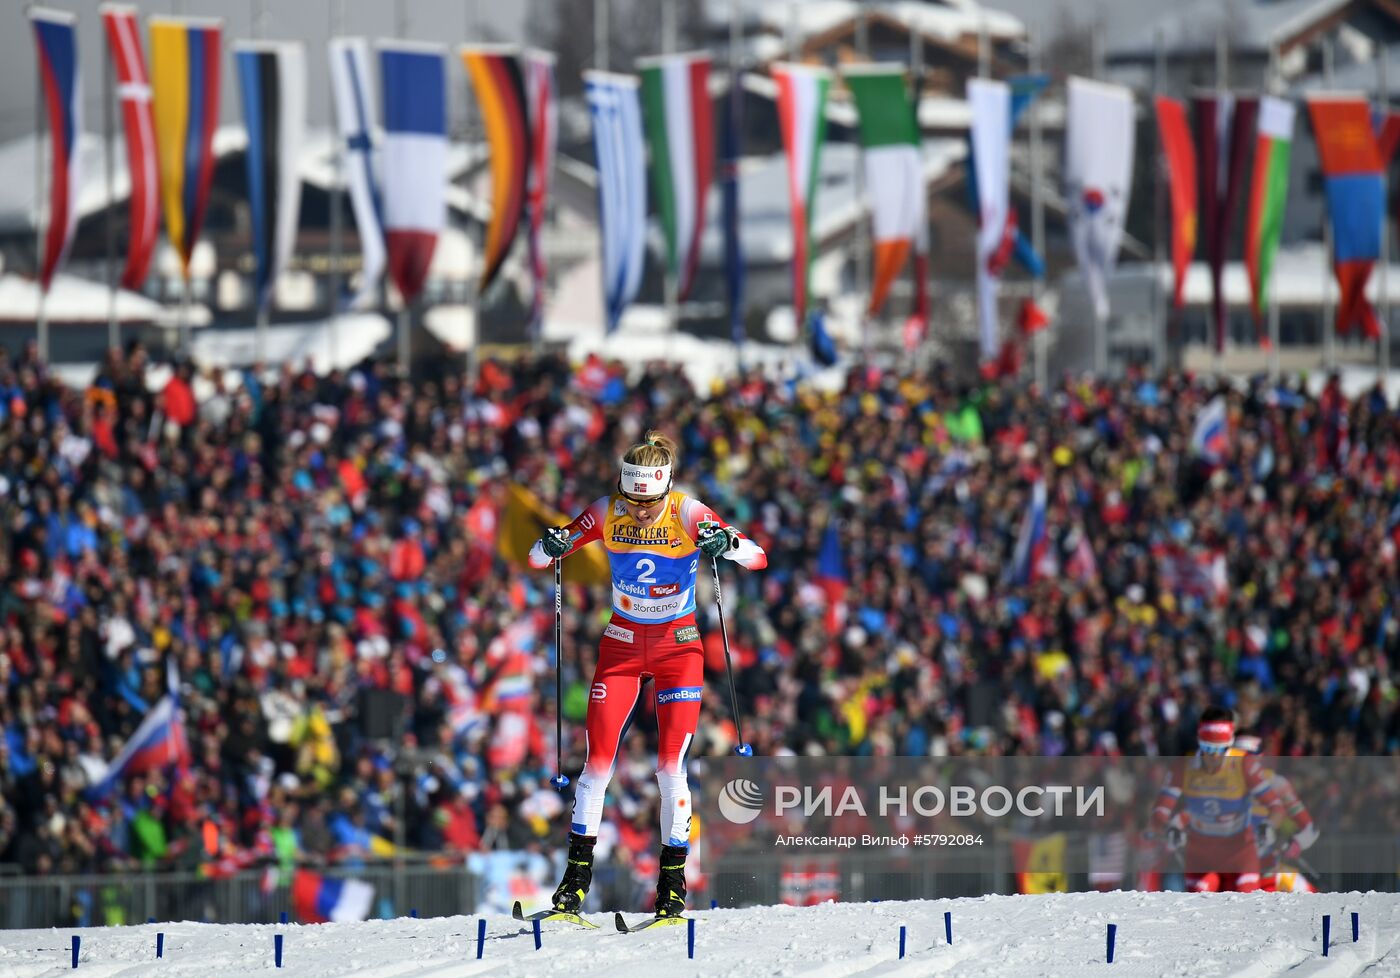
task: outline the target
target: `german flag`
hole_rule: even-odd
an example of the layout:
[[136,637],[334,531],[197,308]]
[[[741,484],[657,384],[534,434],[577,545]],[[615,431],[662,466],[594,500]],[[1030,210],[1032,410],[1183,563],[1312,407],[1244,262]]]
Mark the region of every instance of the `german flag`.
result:
[[490,150],[492,185],[492,211],[486,239],[484,264],[480,287],[483,292],[492,284],[514,240],[524,208],[531,153],[524,73],[519,52],[515,47],[476,46],[460,48],[460,52],[481,109]]

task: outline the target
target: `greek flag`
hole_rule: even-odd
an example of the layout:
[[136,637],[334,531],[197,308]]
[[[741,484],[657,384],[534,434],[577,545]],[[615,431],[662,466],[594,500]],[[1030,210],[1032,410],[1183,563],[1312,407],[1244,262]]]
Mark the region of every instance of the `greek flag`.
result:
[[598,173],[600,221],[603,246],[603,277],[608,333],[615,330],[622,313],[639,289],[644,260],[647,209],[645,156],[639,97],[639,82],[635,77],[597,72],[585,72],[585,83],[593,124]]
[[378,287],[386,262],[381,200],[375,173],[375,148],[372,135],[375,125],[373,85],[370,75],[369,45],[364,38],[337,38],[329,41],[329,56],[338,136],[343,140],[344,159],[343,168],[361,245],[362,265],[358,291],[350,304],[354,309],[376,305]]

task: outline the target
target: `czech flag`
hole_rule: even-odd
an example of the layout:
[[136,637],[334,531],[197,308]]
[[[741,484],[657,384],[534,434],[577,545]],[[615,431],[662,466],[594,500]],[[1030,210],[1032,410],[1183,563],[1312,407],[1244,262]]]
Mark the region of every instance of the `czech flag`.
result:
[[329,878],[309,870],[299,868],[294,871],[292,886],[292,902],[295,915],[303,923],[321,923],[365,920],[369,915],[373,901],[374,889],[372,885],[361,880]]
[[185,767],[190,762],[190,751],[175,695],[165,695],[150,711],[99,781],[88,789],[88,794],[94,799],[103,797],[123,778],[173,766]]
[[446,54],[440,46],[385,41],[379,46],[385,129],[383,180],[384,221],[390,274],[405,303],[414,302],[425,285],[438,236],[447,222],[445,188],[447,180]]
[[205,216],[214,166],[212,142],[220,105],[221,21],[154,18],[150,21],[151,43],[151,67],[158,162],[167,235],[181,257],[182,274],[188,279],[189,262]]
[[64,12],[31,7],[29,14],[35,34],[38,62],[42,78],[52,148],[48,218],[39,277],[42,290],[48,292],[55,270],[65,259],[77,225],[77,194],[79,178],[77,143],[81,127],[80,111],[81,101],[75,15]]

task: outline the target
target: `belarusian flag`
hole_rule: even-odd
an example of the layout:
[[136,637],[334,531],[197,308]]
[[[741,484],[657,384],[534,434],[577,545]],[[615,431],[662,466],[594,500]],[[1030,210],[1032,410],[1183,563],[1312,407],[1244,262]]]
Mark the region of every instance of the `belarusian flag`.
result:
[[870,204],[875,251],[874,272],[869,310],[872,316],[883,306],[890,286],[903,267],[925,215],[926,206],[918,129],[906,88],[904,67],[867,64],[843,69],[842,74],[856,101],[865,165],[865,187]]
[[714,158],[712,112],[708,89],[710,56],[706,54],[678,54],[639,60],[644,125],[650,150],[650,171],[658,211],[666,241],[668,266],[679,299],[686,298],[697,268],[705,213],[705,198],[711,182]]
[[781,134],[786,157],[793,238],[793,301],[797,327],[800,331],[805,324],[812,255],[812,226],[814,218],[816,192],[819,184],[821,148],[825,138],[826,123],[825,110],[831,74],[825,69],[795,64],[775,64],[771,70],[778,87],[777,104]]
[[1245,233],[1245,255],[1256,321],[1262,318],[1267,302],[1270,273],[1280,237],[1287,197],[1291,140],[1294,127],[1295,107],[1290,101],[1270,96],[1263,96],[1260,101],[1257,139],[1254,157],[1254,166]]

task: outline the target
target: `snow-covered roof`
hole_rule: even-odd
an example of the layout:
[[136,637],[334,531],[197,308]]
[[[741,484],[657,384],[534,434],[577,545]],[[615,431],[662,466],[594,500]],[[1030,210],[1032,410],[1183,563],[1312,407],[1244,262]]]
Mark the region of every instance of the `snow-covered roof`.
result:
[[[268,327],[264,339],[264,363],[301,363],[310,360],[318,373],[347,368],[361,361],[391,335],[391,329],[386,317],[376,313],[347,313],[333,319]],[[236,367],[252,366],[256,359],[257,329],[250,327],[238,329],[212,329],[199,332],[194,336],[192,354],[195,362],[203,366]]]
[[1349,5],[1351,0],[1251,0],[1229,4],[1216,0],[1180,0],[1171,4],[1163,4],[1163,15],[1154,21],[1111,25],[1106,38],[1106,49],[1109,57],[1148,58],[1154,55],[1157,31],[1161,32],[1164,50],[1175,52],[1212,52],[1216,49],[1218,31],[1222,27],[1226,30],[1232,50],[1268,51],[1271,47],[1295,36],[1310,25],[1326,18]]
[[[97,323],[108,321],[109,291],[107,285],[64,274],[57,274],[53,279],[45,304],[46,315],[51,321],[69,323]],[[0,321],[34,322],[38,314],[40,291],[35,279],[14,274],[0,275]],[[118,290],[116,297],[116,315],[120,322],[154,322],[160,319],[165,310],[163,306],[138,293]]]
[[[863,3],[847,0],[746,0],[741,16],[748,22],[754,22],[783,37],[792,28],[802,39],[820,34],[855,18],[863,7],[868,15],[881,15],[897,21],[932,38],[950,41],[985,30],[993,38],[1014,38],[1024,36],[1024,24],[1019,18],[1004,11],[994,9],[974,0],[930,0],[923,2],[908,0],[873,0]],[[730,0],[711,0],[707,5],[707,17],[712,25],[728,24],[730,14]]]

